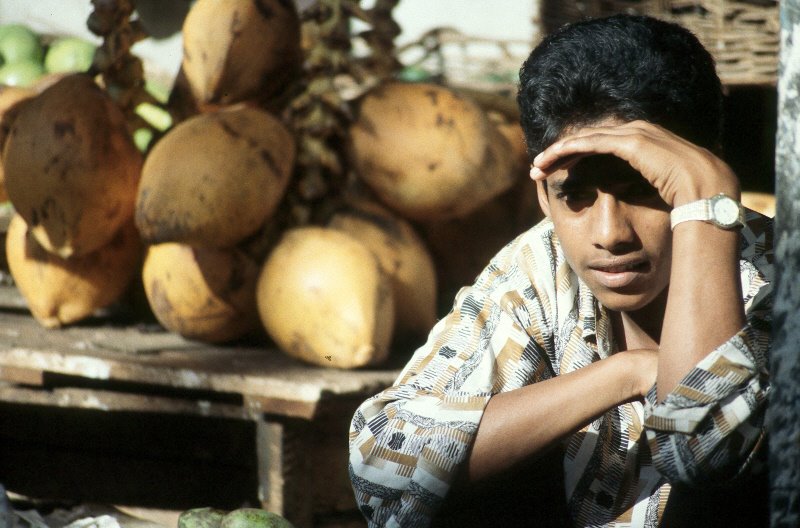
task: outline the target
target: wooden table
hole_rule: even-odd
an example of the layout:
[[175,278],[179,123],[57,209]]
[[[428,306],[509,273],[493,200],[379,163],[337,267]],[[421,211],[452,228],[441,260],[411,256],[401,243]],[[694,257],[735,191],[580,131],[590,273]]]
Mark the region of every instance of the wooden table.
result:
[[0,311],[0,480],[9,488],[36,495],[67,493],[74,499],[173,509],[204,506],[229,508],[255,504],[284,515],[300,526],[359,525],[347,474],[347,433],[350,419],[358,403],[393,382],[404,359],[395,357],[393,368],[345,371],[307,366],[263,345],[224,347],[193,343],[155,326],[123,325],[101,320],[57,330],[43,330],[24,309]]

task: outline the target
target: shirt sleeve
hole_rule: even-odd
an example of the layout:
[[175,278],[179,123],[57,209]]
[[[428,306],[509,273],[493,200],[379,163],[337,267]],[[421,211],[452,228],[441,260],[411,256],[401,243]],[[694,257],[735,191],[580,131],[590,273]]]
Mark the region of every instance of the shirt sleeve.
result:
[[[480,287],[480,277],[476,286],[462,289],[457,296],[452,311],[433,328],[425,345],[418,349],[400,375],[394,385],[364,402],[355,413],[350,430],[350,476],[359,508],[371,526],[396,526],[423,527],[428,525],[448,491],[457,471],[466,459],[485,408],[491,395],[516,383],[529,383],[549,371],[541,366],[547,356],[520,324],[512,309],[501,308],[511,293],[502,294]],[[490,268],[483,275],[496,276],[498,271]]]
[[749,229],[743,233],[743,259],[740,264],[746,315],[746,326],[698,363],[661,402],[657,402],[655,386],[648,393],[645,404],[645,429],[655,467],[672,482],[693,485],[725,483],[750,469],[765,435],[764,419],[769,388],[768,358],[771,347],[772,277],[771,223],[763,219],[761,229]]

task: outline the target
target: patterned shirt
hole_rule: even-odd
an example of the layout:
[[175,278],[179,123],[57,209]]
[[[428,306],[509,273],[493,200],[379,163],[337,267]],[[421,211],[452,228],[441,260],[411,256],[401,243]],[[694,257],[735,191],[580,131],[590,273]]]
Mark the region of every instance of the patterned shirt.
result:
[[[451,312],[434,326],[425,344],[416,351],[393,385],[364,402],[355,413],[350,430],[350,475],[358,505],[371,526],[423,527],[429,525],[467,456],[489,397],[575,370],[616,353],[609,314],[567,264],[550,221],[545,219],[504,247],[470,286],[458,292]],[[729,479],[752,468],[764,436],[764,413],[768,390],[768,354],[771,346],[772,220],[748,210],[746,227],[742,230],[740,267],[746,326],[699,362],[662,402],[657,402],[654,386],[644,400],[619,405],[565,439],[563,464],[566,499],[571,520],[576,526],[655,527],[662,516],[672,481],[695,485]]]

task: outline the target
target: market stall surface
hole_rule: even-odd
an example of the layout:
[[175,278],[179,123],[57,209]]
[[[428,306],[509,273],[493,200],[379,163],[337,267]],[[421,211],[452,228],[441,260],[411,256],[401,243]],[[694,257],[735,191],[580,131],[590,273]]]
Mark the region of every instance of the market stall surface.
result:
[[341,370],[305,365],[260,342],[218,347],[190,341],[154,325],[121,323],[102,318],[56,330],[45,330],[21,307],[5,301],[0,316],[0,474],[7,489],[22,496],[177,512],[194,507],[212,506],[228,510],[247,506],[262,507],[286,516],[298,526],[359,526],[359,520],[347,475],[347,432],[354,409],[365,398],[390,384],[407,358],[395,353],[390,365],[374,369]]

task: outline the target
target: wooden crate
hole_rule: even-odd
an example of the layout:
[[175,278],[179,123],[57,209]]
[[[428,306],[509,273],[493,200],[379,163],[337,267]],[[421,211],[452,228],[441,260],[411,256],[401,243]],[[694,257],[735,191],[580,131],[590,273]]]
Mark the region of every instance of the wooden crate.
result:
[[347,470],[347,431],[356,405],[392,382],[399,372],[398,366],[369,370],[335,370],[304,365],[275,350],[254,346],[221,347],[194,343],[162,330],[94,321],[58,330],[44,330],[23,310],[6,309],[0,312],[0,477],[8,489],[26,496],[171,510],[208,506],[230,509],[243,506],[260,506],[284,515],[300,527],[364,526],[355,504]]
[[715,58],[719,75],[725,85],[774,85],[777,81],[780,28],[778,0],[568,0],[540,0],[541,19],[545,32],[550,32],[564,24],[586,17],[606,16],[618,13],[632,13],[649,15],[678,23],[694,32]]

